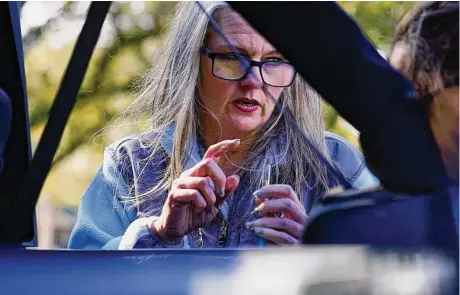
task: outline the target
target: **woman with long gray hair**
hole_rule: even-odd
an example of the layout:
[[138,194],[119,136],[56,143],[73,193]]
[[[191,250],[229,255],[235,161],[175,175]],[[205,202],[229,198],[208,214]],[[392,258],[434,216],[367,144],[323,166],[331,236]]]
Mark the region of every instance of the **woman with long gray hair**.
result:
[[100,249],[230,247],[247,247],[265,244],[295,244],[299,242],[303,226],[314,203],[328,188],[338,183],[331,177],[320,157],[305,142],[301,134],[290,128],[284,113],[275,107],[275,100],[292,114],[302,132],[308,135],[323,157],[336,163],[350,183],[357,187],[374,185],[378,182],[366,168],[362,155],[341,137],[325,132],[321,114],[321,99],[295,71],[294,67],[238,14],[225,3],[203,3],[207,11],[216,21],[222,31],[239,53],[234,53],[209,23],[207,17],[193,1],[178,4],[166,43],[142,81],[138,97],[128,111],[132,119],[150,127],[146,132],[125,138],[106,148],[104,162],[81,202],[77,223],[71,235],[69,247],[79,249]]

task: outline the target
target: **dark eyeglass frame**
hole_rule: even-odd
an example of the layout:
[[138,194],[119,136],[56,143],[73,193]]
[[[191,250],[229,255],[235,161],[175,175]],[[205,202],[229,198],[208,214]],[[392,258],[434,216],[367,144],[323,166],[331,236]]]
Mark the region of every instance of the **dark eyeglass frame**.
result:
[[[272,87],[288,87],[292,84],[295,79],[297,73],[295,69],[291,63],[283,61],[275,61],[271,60],[265,61],[256,61],[242,55],[237,54],[233,53],[221,53],[212,51],[205,47],[203,47],[202,50],[203,54],[212,59],[212,72],[215,77],[223,80],[232,81],[238,81],[242,80],[246,77],[249,72],[249,69],[255,66],[259,68],[260,75],[264,84],[268,85]],[[214,73],[214,68],[215,58],[219,56],[227,57],[230,56],[235,57],[239,59],[241,58],[249,62],[249,66],[247,66],[245,71],[241,77],[232,79],[222,77],[218,76]],[[273,62],[287,64],[293,68],[294,72],[291,81],[288,85],[278,86],[280,85],[273,85],[265,81],[262,70],[262,66],[266,63],[275,63]]]

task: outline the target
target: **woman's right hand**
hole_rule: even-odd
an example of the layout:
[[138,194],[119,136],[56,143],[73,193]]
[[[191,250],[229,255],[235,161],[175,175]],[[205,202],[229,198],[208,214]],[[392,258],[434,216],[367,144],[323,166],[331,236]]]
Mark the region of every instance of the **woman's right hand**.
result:
[[226,176],[218,164],[221,155],[227,151],[235,150],[240,145],[240,140],[225,140],[209,147],[202,160],[190,169],[183,172],[180,177],[174,180],[170,191],[163,207],[161,216],[152,225],[153,229],[162,240],[167,242],[176,243],[180,242],[185,235],[194,230],[212,221],[217,214],[220,207],[228,196],[230,196],[237,187],[239,183],[239,177],[236,175]]

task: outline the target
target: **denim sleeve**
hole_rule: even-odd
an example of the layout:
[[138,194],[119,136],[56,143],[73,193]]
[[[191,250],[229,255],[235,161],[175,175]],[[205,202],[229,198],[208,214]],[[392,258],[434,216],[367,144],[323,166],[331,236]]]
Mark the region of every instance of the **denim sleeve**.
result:
[[80,205],[76,224],[72,231],[69,242],[69,248],[74,249],[106,249],[110,250],[117,249],[123,235],[125,231],[136,216],[135,210],[128,210],[124,204],[120,201],[120,196],[128,195],[129,189],[127,184],[118,170],[111,154],[111,150],[107,149],[105,152],[103,165],[99,170],[93,180],[82,199]]
[[[380,185],[380,182],[378,178],[372,174],[372,173],[367,167],[363,167],[365,168],[361,170],[356,177],[356,179],[353,184],[354,189],[355,188],[362,188],[376,186]],[[364,161],[363,164],[364,166]]]
[[351,183],[354,188],[361,188],[373,186],[378,186],[380,183],[377,177],[374,176],[371,171],[367,168],[364,156],[362,154],[357,148],[352,145],[344,138],[336,134],[326,132],[326,143],[330,155],[332,159],[338,166],[344,175]]
[[149,217],[139,218],[132,222],[124,234],[119,244],[118,249],[121,250],[128,250],[136,248],[177,248],[188,249],[190,248],[188,242],[187,235],[181,240],[177,243],[168,243],[164,242],[158,238],[154,230],[150,226],[152,222],[159,218],[156,216]]
[[169,248],[173,247],[188,248],[186,237],[180,244],[174,245],[163,244],[151,231],[146,230],[147,226],[148,218],[140,218],[136,219],[137,214],[136,210],[128,208],[121,200],[122,196],[129,196],[129,187],[124,178],[118,169],[113,157],[114,151],[109,147],[105,152],[103,165],[97,173],[81,201],[76,224],[72,231],[70,238],[68,247],[71,249],[83,249],[126,250],[136,248]]

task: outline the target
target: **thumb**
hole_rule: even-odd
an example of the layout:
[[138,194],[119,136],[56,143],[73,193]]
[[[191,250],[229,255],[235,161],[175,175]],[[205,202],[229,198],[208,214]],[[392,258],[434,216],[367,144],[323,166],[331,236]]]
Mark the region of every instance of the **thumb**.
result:
[[232,175],[226,178],[225,191],[225,196],[221,198],[216,201],[216,207],[219,208],[225,201],[229,196],[231,196],[238,186],[240,181],[240,179],[238,175]]

